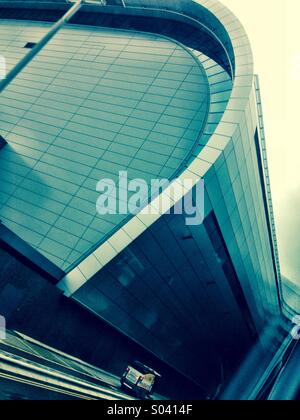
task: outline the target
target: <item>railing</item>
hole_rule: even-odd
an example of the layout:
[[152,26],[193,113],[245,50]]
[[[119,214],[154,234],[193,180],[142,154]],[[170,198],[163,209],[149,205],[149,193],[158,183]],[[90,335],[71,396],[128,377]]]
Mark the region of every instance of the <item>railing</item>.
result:
[[[84,4],[92,4],[101,6],[112,5],[121,5],[124,7],[126,7],[125,0],[82,0],[80,1]],[[76,0],[66,0],[68,4],[69,3],[76,3]]]
[[23,59],[17,63],[0,83],[0,94],[15,78],[33,59],[42,49],[56,34],[63,26],[66,23],[75,15],[82,5],[82,0],[71,1],[73,5],[63,16],[62,18],[58,20],[40,41],[28,52]]
[[[94,4],[105,6],[107,2],[106,0],[81,0],[81,3],[92,3],[90,4],[96,3]],[[77,0],[66,0],[68,4],[69,3],[76,3],[79,1]]]

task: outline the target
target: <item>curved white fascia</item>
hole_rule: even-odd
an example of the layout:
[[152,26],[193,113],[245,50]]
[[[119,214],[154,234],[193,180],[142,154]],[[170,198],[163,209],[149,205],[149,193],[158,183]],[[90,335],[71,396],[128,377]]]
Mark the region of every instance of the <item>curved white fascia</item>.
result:
[[[193,2],[203,6],[199,10],[200,19],[204,7],[213,13],[226,30],[231,42],[234,54],[234,70],[233,87],[230,99],[222,119],[206,145],[179,177],[180,182],[186,179],[192,180],[194,187],[200,179],[205,177],[210,168],[216,163],[238,130],[239,126],[250,112],[249,102],[252,98],[254,77],[253,66],[253,57],[249,41],[245,31],[238,19],[232,13],[229,9],[216,0],[198,0]],[[142,213],[132,217],[132,218],[61,280],[58,286],[68,297],[74,293],[154,223],[162,216]],[[180,13],[181,3],[187,5],[185,0],[167,3],[174,5],[175,13]],[[159,197],[146,207],[145,212],[155,206]],[[176,203],[171,198],[169,207],[163,209],[166,211]],[[194,9],[191,18],[195,21],[197,17]],[[127,2],[127,7],[132,5],[128,3],[134,3],[134,8],[139,2]],[[168,188],[161,194],[169,196]],[[156,2],[155,6],[160,5],[164,2]],[[185,10],[184,16],[188,17]],[[183,197],[177,197],[179,201]]]

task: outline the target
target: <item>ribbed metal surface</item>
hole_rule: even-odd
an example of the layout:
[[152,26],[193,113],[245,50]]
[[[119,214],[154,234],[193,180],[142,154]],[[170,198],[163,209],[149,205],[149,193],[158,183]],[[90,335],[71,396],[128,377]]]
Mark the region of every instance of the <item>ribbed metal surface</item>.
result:
[[[4,223],[22,238],[60,267],[66,269],[119,224],[128,215],[109,215],[101,217],[96,214],[97,183],[100,179],[111,178],[117,181],[119,171],[127,171],[129,180],[141,177],[147,180],[157,177],[171,179],[181,167],[196,145],[206,120],[209,97],[207,79],[199,62],[183,48],[167,39],[136,32],[111,31],[92,28],[69,26],[58,33],[53,39],[7,88],[0,98],[1,109],[2,133],[9,145],[0,153],[2,182],[0,215]],[[23,34],[22,43],[32,41],[29,32],[23,33],[28,24],[12,24]],[[7,47],[13,49],[16,42],[14,32],[10,30],[6,36]],[[39,31],[43,24],[35,24]]]

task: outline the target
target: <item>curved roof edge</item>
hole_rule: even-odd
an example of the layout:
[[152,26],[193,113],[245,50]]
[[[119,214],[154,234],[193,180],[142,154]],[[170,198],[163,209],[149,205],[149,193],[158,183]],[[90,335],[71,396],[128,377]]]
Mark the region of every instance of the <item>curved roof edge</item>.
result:
[[[193,161],[179,177],[180,182],[186,179],[192,180],[194,186],[204,177],[212,166],[216,163],[239,128],[239,124],[244,120],[253,89],[254,84],[253,57],[248,37],[242,25],[232,12],[218,1],[214,0],[180,0],[171,3],[167,0],[159,2],[161,8],[168,6],[168,10],[172,9],[170,4],[176,6],[174,12],[197,21],[197,10],[199,10],[199,19],[203,18],[205,9],[207,11],[206,20],[206,25],[208,25],[209,16],[214,15],[215,19],[211,22],[212,26],[207,28],[218,35],[225,30],[230,40],[234,59],[234,80],[232,92],[227,108],[219,125],[207,144]],[[184,192],[181,197],[177,197],[175,202],[171,196],[169,187],[161,195],[153,201],[140,213],[130,219],[124,226],[98,247],[77,266],[64,277],[58,285],[69,297],[74,293],[85,283],[129,245],[181,199],[188,191]],[[163,195],[167,196],[171,205],[164,209],[163,214],[151,214],[151,209],[155,209],[157,204]],[[144,0],[127,0],[128,8],[135,7],[131,11],[140,9],[143,5]],[[147,2],[147,8],[156,5],[156,13],[159,13],[158,3],[153,0]],[[189,5],[193,4],[191,16],[187,15]],[[220,136],[223,138],[222,146],[220,146]],[[203,22],[200,22],[201,27],[203,31]],[[120,13],[120,7],[117,7],[118,13]],[[217,21],[220,26],[216,28]]]

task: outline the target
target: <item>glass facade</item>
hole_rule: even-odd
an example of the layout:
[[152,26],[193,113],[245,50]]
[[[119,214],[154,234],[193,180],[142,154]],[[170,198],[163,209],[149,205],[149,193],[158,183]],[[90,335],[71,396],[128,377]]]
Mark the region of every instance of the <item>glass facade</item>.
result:
[[[274,229],[270,229],[271,216],[265,163],[257,80],[254,76],[252,54],[247,35],[232,13],[215,0],[197,0],[158,1],[127,0],[125,9],[111,2],[104,8],[85,7],[76,14],[71,24],[64,27],[1,95],[2,119],[6,125],[1,135],[9,142],[1,152],[1,218],[5,224],[67,272],[58,285],[64,293],[206,390],[207,395],[214,395],[222,382],[227,380],[268,322],[282,315],[282,295]],[[201,226],[186,226],[183,215],[147,215],[139,213],[130,219],[118,216],[95,217],[96,185],[100,178],[115,178],[119,171],[127,169],[132,177],[145,178],[178,176],[180,180],[191,179],[194,189],[201,178],[205,180],[205,220]]]
[[[45,22],[18,21],[1,19],[0,22],[0,47],[1,55],[5,57],[6,61],[6,72],[10,71],[26,54],[27,50],[24,48],[28,42],[38,42],[47,32],[51,28],[51,23]],[[1,121],[1,128],[4,123],[4,121]],[[3,128],[5,131],[5,124]]]
[[[255,338],[255,326],[250,316],[244,301],[235,299],[238,292],[242,297],[244,292],[237,290],[235,283],[236,273],[228,257],[228,251],[225,244],[221,242],[218,246],[219,256],[215,254],[216,242],[221,241],[215,230],[210,231],[206,223],[191,230],[186,227],[183,217],[174,215],[163,217],[74,294],[73,299],[85,305],[125,333],[136,340],[168,363],[179,368],[190,378],[211,390],[217,387],[217,382],[220,378],[220,358],[224,360],[225,369],[230,370]],[[221,256],[226,256],[224,261],[220,260]],[[163,245],[172,243],[172,247]]]
[[[127,171],[129,180],[140,177],[147,181],[154,178],[171,178],[179,171],[198,143],[207,117],[209,100],[209,90],[205,73],[200,63],[185,49],[170,40],[152,35],[133,32],[103,30],[92,28],[69,26],[58,34],[10,85],[1,96],[0,104],[1,108],[2,133],[9,145],[0,154],[1,176],[1,201],[0,216],[4,224],[57,265],[66,270],[111,232],[128,215],[97,215],[96,208],[97,194],[96,187],[99,180],[109,178],[118,182],[118,171]],[[12,29],[6,32],[7,45],[14,51],[17,42],[25,45],[30,40],[36,40],[37,35],[32,38],[28,28],[33,28],[39,36],[42,26],[33,22],[12,24]],[[9,20],[1,25],[10,28]]]

